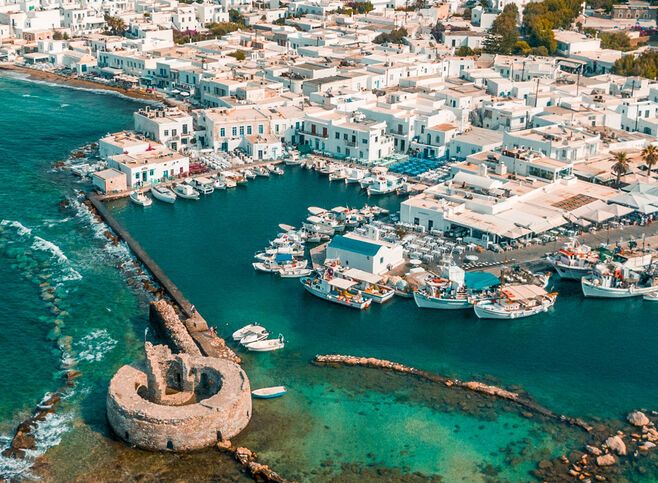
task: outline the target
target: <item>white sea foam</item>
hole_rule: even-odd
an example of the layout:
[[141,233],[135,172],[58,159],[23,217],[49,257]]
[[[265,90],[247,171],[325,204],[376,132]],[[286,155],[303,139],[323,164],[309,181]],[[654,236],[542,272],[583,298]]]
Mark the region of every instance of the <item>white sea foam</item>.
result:
[[73,281],[82,279],[82,275],[70,266],[69,260],[58,245],[52,242],[35,235],[34,240],[32,245],[32,249],[50,253],[52,257],[54,257],[60,265],[64,266],[64,272],[61,278],[62,281]]
[[15,228],[17,232],[20,236],[27,236],[31,234],[32,230],[26,227],[18,221],[12,220],[8,220],[4,219],[0,221],[0,225]]
[[96,329],[76,342],[75,346],[79,351],[77,357],[78,361],[97,362],[103,359],[107,353],[108,353],[116,347],[118,341],[112,338],[106,329]]

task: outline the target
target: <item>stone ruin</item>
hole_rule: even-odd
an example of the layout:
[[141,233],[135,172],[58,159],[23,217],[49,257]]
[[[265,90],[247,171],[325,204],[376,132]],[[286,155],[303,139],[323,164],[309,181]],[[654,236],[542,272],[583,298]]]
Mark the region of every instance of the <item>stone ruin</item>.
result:
[[249,422],[252,410],[249,379],[239,365],[228,360],[187,354],[173,354],[167,346],[145,342],[146,360],[144,364],[125,365],[116,373],[110,383],[107,399],[107,417],[112,428],[117,435],[131,445],[150,450],[186,451],[207,447],[237,435]]

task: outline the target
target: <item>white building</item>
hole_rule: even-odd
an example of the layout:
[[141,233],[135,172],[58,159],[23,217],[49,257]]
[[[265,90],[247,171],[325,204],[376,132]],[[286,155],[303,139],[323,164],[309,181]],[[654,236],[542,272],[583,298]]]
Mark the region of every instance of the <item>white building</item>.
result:
[[148,138],[165,145],[174,151],[183,150],[191,146],[191,141],[194,136],[193,119],[191,115],[176,108],[156,109],[151,109],[148,106],[134,113],[134,127],[135,131],[144,135]]
[[339,259],[342,265],[351,268],[355,268],[373,274],[381,275],[400,265],[404,262],[403,255],[403,247],[398,245],[379,240],[359,236],[353,233],[343,235],[336,235],[327,246],[326,259]]

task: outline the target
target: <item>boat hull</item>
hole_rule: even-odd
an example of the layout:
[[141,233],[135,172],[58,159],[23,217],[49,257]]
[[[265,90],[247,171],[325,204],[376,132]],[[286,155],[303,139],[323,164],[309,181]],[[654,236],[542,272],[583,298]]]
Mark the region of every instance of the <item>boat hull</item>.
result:
[[325,293],[317,289],[310,284],[305,283],[305,279],[302,277],[302,284],[306,291],[324,300],[351,308],[361,310],[367,309],[370,305],[373,299],[365,298],[363,302],[356,302],[351,299],[346,299],[335,296],[334,295]]
[[570,280],[579,280],[583,277],[592,273],[591,267],[582,267],[570,266],[557,263],[554,263],[553,266],[556,272],[561,279]]
[[640,287],[632,286],[628,288],[617,288],[603,287],[593,284],[588,278],[584,278],[580,281],[584,297],[599,298],[611,298],[615,299],[622,298],[629,298],[642,296],[658,292],[658,286],[644,287]]
[[418,292],[414,292],[413,296],[417,306],[420,308],[431,309],[453,310],[468,309],[474,306],[468,299],[452,299],[432,297],[422,294]]
[[509,312],[502,310],[496,309],[495,306],[487,303],[479,303],[474,305],[474,311],[478,318],[485,319],[512,319],[525,318],[545,312],[552,306],[547,304],[520,311]]
[[176,197],[175,193],[171,192],[172,193],[163,193],[155,189],[152,189],[151,192],[152,196],[157,200],[163,202],[171,204],[175,203],[176,199]]

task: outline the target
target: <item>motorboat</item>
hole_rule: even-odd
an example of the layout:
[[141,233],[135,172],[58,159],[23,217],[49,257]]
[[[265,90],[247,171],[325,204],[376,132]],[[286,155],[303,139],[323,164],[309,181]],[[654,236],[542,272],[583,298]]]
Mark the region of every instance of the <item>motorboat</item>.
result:
[[396,176],[390,175],[384,176],[378,176],[374,183],[370,184],[367,188],[367,192],[369,196],[390,194],[396,192],[396,190],[402,186],[406,183],[406,179],[404,177],[400,178]]
[[198,191],[190,185],[186,184],[176,184],[173,189],[174,193],[179,197],[184,199],[199,200],[200,196]]
[[357,168],[352,168],[347,170],[346,176],[343,181],[347,184],[351,184],[358,183],[362,180],[368,175],[369,175],[369,171],[365,169]]
[[580,244],[575,238],[568,242],[557,252],[552,256],[548,257],[548,261],[553,267],[561,279],[576,280],[580,280],[582,277],[591,273],[594,266],[599,260],[599,255],[593,251],[588,245]]
[[658,302],[658,291],[654,291],[643,295],[643,300],[651,302]]
[[276,386],[272,387],[257,389],[252,391],[252,397],[260,399],[269,399],[281,397],[287,393],[287,390],[285,386]]
[[245,345],[245,346],[249,351],[260,352],[266,352],[273,351],[281,349],[285,347],[285,340],[283,336],[279,334],[279,337],[275,339],[268,339],[255,342]]
[[256,178],[257,175],[256,174],[253,170],[249,169],[245,169],[243,172],[244,176],[248,179],[252,179]]
[[333,163],[329,162],[317,167],[316,170],[319,174],[324,175],[329,175],[335,171],[339,169],[339,166]]
[[354,288],[358,282],[336,277],[331,278],[319,276],[303,277],[300,280],[305,290],[314,295],[325,300],[344,306],[361,310],[368,308],[373,300],[364,296],[362,292]]
[[204,177],[200,177],[195,179],[194,178],[189,180],[189,184],[194,188],[200,193],[205,195],[209,195],[213,193],[215,188],[214,187],[214,181],[210,178]]
[[141,206],[146,207],[150,206],[152,203],[152,199],[145,195],[145,194],[138,191],[133,191],[130,195],[130,201],[136,204]]
[[151,193],[154,199],[171,204],[175,203],[177,197],[173,190],[167,187],[163,186],[156,186],[151,187]]
[[339,168],[329,174],[329,180],[330,182],[334,181],[345,180],[347,177],[347,170],[344,168]]
[[263,333],[268,331],[262,326],[258,324],[260,323],[254,322],[256,323],[249,324],[241,328],[234,332],[233,331],[232,337],[234,341],[239,341],[247,335],[253,333]]
[[275,174],[280,176],[285,174],[285,172],[282,168],[277,166],[273,166],[271,169],[271,172]]
[[606,298],[628,298],[642,296],[656,292],[658,292],[658,278],[650,267],[649,269],[640,271],[633,270],[624,264],[617,262],[611,262],[607,263],[601,263],[596,265],[591,275],[586,276],[581,279],[581,287],[585,297]]
[[278,273],[281,278],[298,278],[308,276],[312,274],[312,269],[296,267],[297,268],[285,268],[281,269]]
[[278,254],[273,261],[254,262],[252,265],[255,270],[267,273],[276,273],[282,270],[303,269],[307,267],[308,261],[306,260],[295,260],[291,254]]
[[265,330],[266,331],[253,332],[247,333],[244,337],[240,339],[240,344],[245,346],[251,343],[266,339],[269,335],[269,332]]
[[218,178],[214,180],[213,185],[214,188],[219,190],[223,190],[227,188],[227,187],[226,183],[222,180]]
[[376,181],[376,178],[372,176],[365,176],[358,181],[359,184],[362,189],[366,189]]
[[499,290],[496,297],[489,299],[477,301],[474,305],[474,311],[478,318],[487,319],[512,319],[523,318],[546,312],[554,305],[557,298],[557,292],[547,293],[543,288],[536,285],[527,284],[525,285],[513,285],[502,287]]

